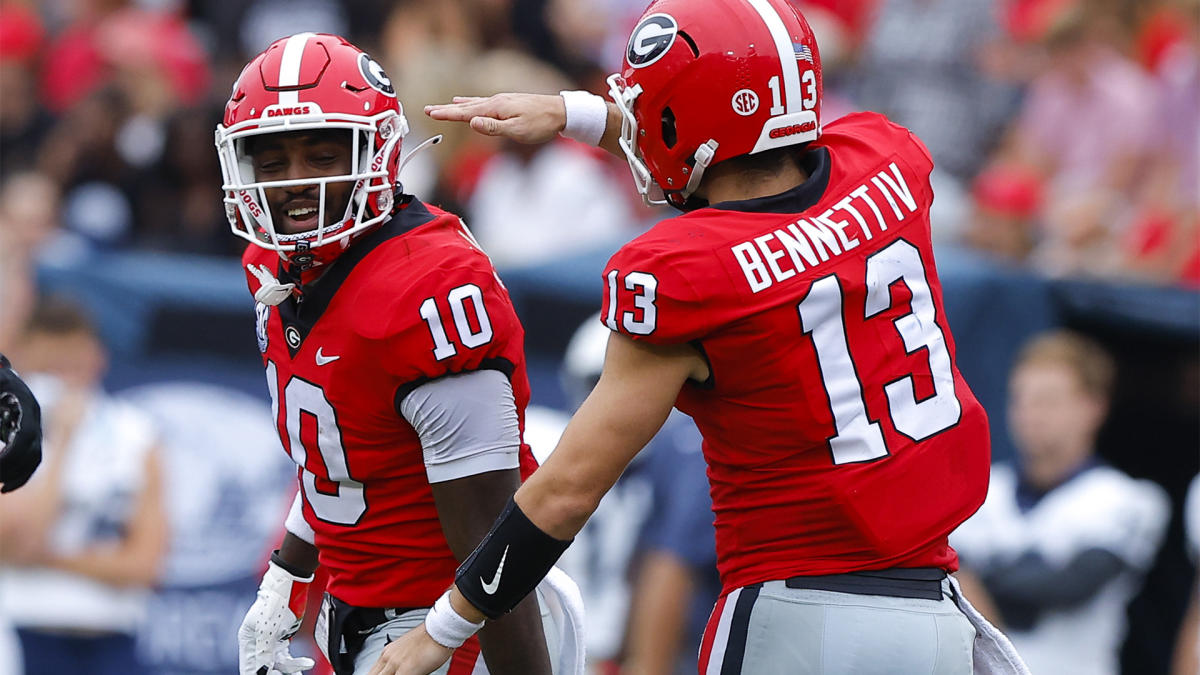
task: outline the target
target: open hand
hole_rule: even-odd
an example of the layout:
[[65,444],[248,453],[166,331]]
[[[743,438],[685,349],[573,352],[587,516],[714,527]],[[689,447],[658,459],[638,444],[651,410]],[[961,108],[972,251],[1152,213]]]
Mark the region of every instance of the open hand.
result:
[[423,622],[402,636],[387,645],[367,675],[426,675],[437,669],[450,658],[454,650],[438,644],[428,635]]
[[550,141],[565,128],[566,120],[565,105],[562,96],[518,93],[502,93],[487,97],[453,97],[452,103],[429,105],[424,108],[424,112],[433,119],[441,121],[466,122],[475,131],[486,136],[499,136],[525,144],[540,144]]

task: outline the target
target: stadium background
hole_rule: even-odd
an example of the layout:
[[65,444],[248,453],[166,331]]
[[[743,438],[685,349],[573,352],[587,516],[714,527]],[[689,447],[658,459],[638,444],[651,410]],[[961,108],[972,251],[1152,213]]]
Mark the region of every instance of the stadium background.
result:
[[[577,326],[599,308],[601,265],[619,244],[665,215],[636,204],[623,164],[563,142],[548,151],[514,148],[428,121],[419,109],[457,94],[586,88],[603,94],[603,75],[617,63],[643,0],[38,0],[0,0],[0,351],[15,341],[21,321],[41,294],[63,294],[82,303],[99,325],[113,359],[106,386],[150,408],[167,438],[172,549],[139,649],[158,674],[229,672],[236,659],[235,631],[290,500],[288,461],[271,434],[250,301],[220,203],[220,176],[211,140],[229,86],[247,59],[277,37],[304,30],[342,33],[377,57],[390,73],[414,129],[406,148],[437,132],[447,141],[418,158],[403,177],[411,192],[464,214],[493,256],[525,322],[534,404],[566,409],[559,373],[565,345]],[[1182,542],[1181,506],[1188,481],[1197,473],[1200,420],[1200,242],[1197,238],[1196,148],[1143,130],[1094,162],[1137,162],[1136,178],[1081,187],[1022,155],[1020,144],[1038,81],[1057,66],[1055,46],[1082,33],[1106,44],[1143,78],[1140,90],[1163,97],[1123,101],[1139,114],[1113,117],[1163,130],[1157,115],[1200,116],[1168,98],[1178,53],[1196,60],[1197,2],[1118,0],[988,0],[969,1],[816,0],[802,3],[818,34],[826,66],[825,121],[862,107],[887,112],[925,138],[940,166],[935,234],[947,308],[963,372],[992,417],[995,460],[1013,457],[1004,423],[1007,371],[1023,339],[1049,327],[1068,326],[1098,338],[1119,360],[1117,397],[1100,441],[1100,455],[1134,476],[1155,479],[1173,498],[1172,522],[1155,567],[1135,603],[1123,660],[1126,673],[1163,672],[1194,574]],[[1089,130],[1103,143],[1118,127]],[[930,26],[917,41],[903,26]]]

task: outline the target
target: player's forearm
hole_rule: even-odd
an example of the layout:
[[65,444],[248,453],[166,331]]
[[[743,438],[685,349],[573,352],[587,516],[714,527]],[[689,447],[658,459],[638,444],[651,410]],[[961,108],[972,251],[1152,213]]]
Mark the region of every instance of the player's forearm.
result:
[[114,586],[147,587],[154,585],[160,573],[163,556],[162,548],[149,544],[127,544],[113,546],[95,547],[77,555],[53,557],[49,560],[49,566]]
[[1064,564],[1052,564],[1039,554],[1029,552],[1005,565],[993,567],[980,577],[1003,614],[1006,605],[1012,604],[1041,608],[1077,606],[1093,597],[1105,585],[1127,570],[1127,564],[1112,552],[1098,548],[1082,551]]
[[660,429],[670,413],[681,388],[689,378],[700,379],[707,376],[707,365],[695,350],[687,345],[659,346],[636,342],[628,337],[614,335],[608,342],[603,373],[596,386],[569,423],[555,450],[542,468],[533,474],[515,495],[515,500],[530,521],[548,535],[561,540],[572,539],[633,458]]
[[291,532],[286,532],[279,548],[278,556],[286,565],[290,572],[300,577],[312,576],[318,566],[319,551],[316,546],[305,541]]

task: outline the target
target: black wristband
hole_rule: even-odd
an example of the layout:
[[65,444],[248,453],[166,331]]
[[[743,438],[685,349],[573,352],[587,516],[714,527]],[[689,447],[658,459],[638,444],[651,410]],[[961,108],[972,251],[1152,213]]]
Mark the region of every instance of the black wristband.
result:
[[3,353],[0,353],[0,370],[5,369],[11,369],[11,364],[7,358],[5,357]]
[[555,539],[541,530],[528,519],[511,497],[504,510],[480,544],[458,569],[455,582],[462,595],[490,619],[495,619],[510,611],[535,588],[573,540],[564,541]]

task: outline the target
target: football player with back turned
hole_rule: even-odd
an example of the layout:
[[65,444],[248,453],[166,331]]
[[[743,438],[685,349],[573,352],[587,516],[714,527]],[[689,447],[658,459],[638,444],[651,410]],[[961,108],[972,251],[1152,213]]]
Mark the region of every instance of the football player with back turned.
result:
[[426,673],[447,656],[445,635],[461,636],[457,628],[504,615],[550,567],[630,459],[662,425],[673,405],[692,416],[704,436],[723,589],[702,641],[699,671],[711,674],[1026,672],[1010,644],[966,603],[951,576],[958,559],[946,536],[981,505],[987,489],[989,450],[987,417],[958,370],[930,242],[931,158],[919,138],[877,113],[857,113],[822,125],[820,58],[803,14],[788,0],[656,0],[634,28],[621,73],[610,77],[612,103],[579,91],[551,97],[508,94],[427,108],[433,118],[467,122],[479,132],[539,143],[561,132],[627,157],[638,189],[647,200],[683,210],[622,247],[603,270],[603,321],[611,331],[603,375],[544,466],[517,491],[483,543],[458,571],[455,585],[424,624],[385,649],[373,674]]
[[[247,65],[236,82],[215,137],[223,171],[226,208],[234,233],[250,241],[243,260],[256,303],[258,340],[281,442],[296,464],[300,489],[286,522],[286,532],[238,633],[241,675],[298,672],[314,664],[289,653],[289,642],[304,615],[305,589],[319,563],[328,571],[327,593],[316,622],[317,641],[339,674],[366,673],[386,644],[421,623],[427,611],[451,583],[456,566],[486,534],[492,518],[536,465],[521,435],[529,390],[523,354],[523,331],[504,286],[460,219],[401,192],[401,144],[409,128],[391,83],[378,63],[339,36],[305,33],[278,40]],[[510,616],[463,646],[440,672],[549,673],[550,663],[538,602],[529,597]]]

